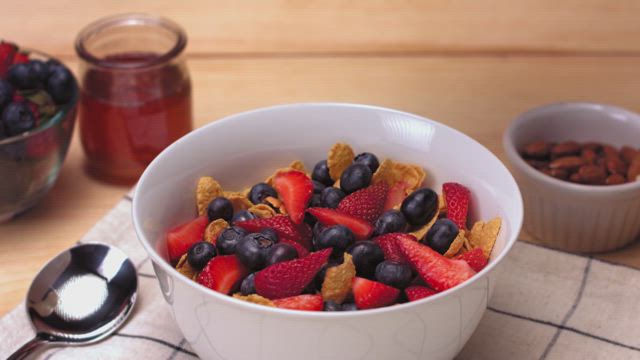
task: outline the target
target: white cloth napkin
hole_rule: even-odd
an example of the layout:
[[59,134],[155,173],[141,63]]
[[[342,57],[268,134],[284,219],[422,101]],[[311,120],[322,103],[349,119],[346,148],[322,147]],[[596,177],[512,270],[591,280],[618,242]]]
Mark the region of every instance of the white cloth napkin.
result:
[[[640,270],[604,262],[596,259],[561,252],[519,241],[506,260],[490,305],[476,331],[457,358],[468,359],[640,359]],[[52,348],[38,353],[37,359],[192,359],[197,357],[174,324],[169,307],[163,300],[148,257],[136,238],[131,219],[131,198],[127,196],[82,238],[80,242],[102,242],[115,245],[128,254],[139,270],[139,301],[129,321],[113,336],[97,344],[81,347]],[[22,303],[0,320],[0,358],[5,358],[34,335]],[[313,352],[309,352],[309,360],[313,360]]]

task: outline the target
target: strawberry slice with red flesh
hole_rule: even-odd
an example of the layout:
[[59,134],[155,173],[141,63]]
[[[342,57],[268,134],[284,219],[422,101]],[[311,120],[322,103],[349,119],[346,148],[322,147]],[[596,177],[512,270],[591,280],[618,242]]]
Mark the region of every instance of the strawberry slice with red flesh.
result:
[[277,232],[279,237],[288,239],[299,243],[305,248],[310,249],[311,241],[310,231],[306,231],[302,225],[298,226],[292,222],[292,221],[287,215],[277,215],[270,218],[259,218],[238,222],[234,224],[250,232],[259,232],[266,228],[270,228]]
[[429,247],[409,239],[398,239],[397,244],[404,257],[412,266],[430,287],[439,292],[449,289],[463,282],[472,277],[476,273],[465,261],[461,260],[448,259]]
[[285,237],[281,237],[279,240],[280,243],[285,243],[290,245],[294,247],[296,250],[298,254],[298,258],[302,258],[308,255],[310,253],[307,249],[297,242],[293,240],[291,240]]
[[372,225],[367,221],[341,212],[337,210],[326,208],[310,208],[306,210],[317,218],[322,224],[326,226],[341,225],[345,226],[353,232],[357,240],[361,240],[369,238],[373,231]]
[[388,185],[384,182],[383,181],[352,193],[341,200],[337,208],[341,212],[363,219],[371,223],[374,223],[382,213],[387,196],[388,190]]
[[359,277],[354,277],[352,284],[352,289],[355,302],[358,309],[369,309],[382,307],[390,305],[394,303],[398,296],[400,291],[395,288],[379,282]]
[[458,183],[450,182],[448,183],[444,183],[442,187],[447,207],[447,217],[455,223],[461,229],[466,229],[467,217],[470,200],[470,191],[464,186]]
[[267,267],[256,274],[255,279],[255,287],[257,294],[270,299],[277,299],[299,295],[304,289],[313,279],[322,266],[326,263],[333,249],[329,248],[324,250],[312,253],[303,258],[277,263]]
[[0,77],[5,78],[9,68],[13,63],[13,61],[18,49],[16,45],[4,41],[0,43]]
[[397,239],[402,238],[406,238],[418,242],[414,235],[403,233],[388,233],[375,237],[373,240],[381,249],[383,251],[385,260],[393,261],[403,263],[407,263],[407,262],[399,248],[397,244]]
[[411,302],[411,301],[415,301],[424,298],[428,297],[437,293],[436,291],[427,287],[421,286],[411,286],[409,287],[408,287],[404,290],[408,300]]
[[390,187],[383,207],[383,211],[389,210],[395,207],[400,205],[405,198],[406,198],[408,194],[409,184],[403,181],[397,181],[394,185]]
[[303,172],[295,170],[278,173],[275,177],[273,183],[276,190],[283,202],[289,216],[295,224],[301,224],[304,219],[304,212],[313,194],[313,185],[310,178]]
[[17,52],[14,57],[13,60],[13,64],[16,64],[25,63],[29,62],[29,58],[27,53],[21,52]]
[[458,256],[454,259],[460,260],[464,260],[474,271],[479,272],[488,264],[488,260],[485,256],[481,248],[476,248],[472,250]]
[[197,277],[197,282],[209,288],[224,294],[228,294],[235,289],[240,281],[248,275],[248,271],[240,262],[235,255],[228,255],[224,256],[217,256],[210,260]]
[[301,295],[278,299],[273,300],[273,303],[279,308],[294,310],[313,311],[323,311],[323,300],[322,295],[303,294]]
[[174,264],[186,253],[193,244],[203,239],[205,229],[209,222],[207,216],[201,216],[199,217],[179,225],[169,230],[166,236],[167,245],[170,262]]

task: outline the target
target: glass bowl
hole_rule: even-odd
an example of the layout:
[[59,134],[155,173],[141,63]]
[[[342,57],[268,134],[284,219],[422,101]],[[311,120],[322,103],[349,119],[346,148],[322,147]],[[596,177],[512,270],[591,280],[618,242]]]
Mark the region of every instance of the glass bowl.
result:
[[[0,222],[6,221],[36,205],[54,184],[57,178],[68,149],[72,135],[76,116],[76,109],[79,96],[78,88],[76,80],[75,93],[67,104],[61,106],[57,113],[45,122],[33,130],[14,136],[0,140]],[[26,50],[30,54],[30,58],[46,61],[54,58],[38,51]]]

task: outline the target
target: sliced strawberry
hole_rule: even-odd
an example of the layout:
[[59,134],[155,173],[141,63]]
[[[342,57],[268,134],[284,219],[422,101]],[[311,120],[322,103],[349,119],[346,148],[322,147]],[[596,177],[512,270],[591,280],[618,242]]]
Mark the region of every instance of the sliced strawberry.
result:
[[403,238],[397,240],[397,244],[400,250],[406,259],[430,287],[439,292],[446,290],[459,284],[470,278],[476,273],[465,261],[459,260],[449,259],[441,255],[429,247],[412,240]]
[[288,216],[284,215],[277,215],[270,218],[259,218],[238,222],[234,224],[250,232],[258,232],[266,228],[270,228],[277,232],[280,237],[284,237],[290,240],[296,241],[306,248],[310,250],[311,242],[311,232],[304,229],[302,225],[298,226],[292,222]]
[[337,210],[326,208],[310,208],[306,210],[317,218],[324,226],[343,225],[350,229],[354,234],[358,240],[366,239],[370,237],[374,229],[368,221],[343,213]]
[[476,248],[472,250],[458,256],[454,259],[463,260],[475,271],[480,272],[488,264],[488,260],[485,256],[481,248]]
[[448,183],[444,183],[442,187],[447,207],[447,218],[451,219],[461,229],[466,229],[467,217],[470,199],[470,191],[464,186],[458,183],[450,182]]
[[371,223],[374,223],[382,213],[388,191],[388,185],[383,181],[352,193],[348,195],[340,201],[337,209],[342,212],[365,220]]
[[228,255],[224,256],[218,256],[209,261],[202,271],[198,274],[197,282],[209,288],[222,293],[228,294],[237,287],[238,283],[245,277],[248,275],[248,271],[240,262],[235,255]]
[[296,224],[301,224],[304,218],[304,211],[308,204],[313,192],[313,185],[310,178],[303,172],[295,170],[279,173],[274,177],[274,187],[282,200],[287,211],[292,220]]
[[191,245],[203,239],[205,229],[208,224],[208,216],[201,216],[195,219],[179,225],[169,230],[166,236],[167,247],[170,260],[174,264],[187,252]]
[[293,310],[316,311],[322,311],[323,307],[323,299],[321,295],[302,294],[304,295],[301,295],[272,300],[274,301],[272,302],[279,308],[289,309]]
[[27,53],[23,52],[17,52],[14,57],[13,60],[13,64],[16,64],[25,63],[29,62],[29,58]]
[[387,233],[374,238],[373,240],[382,250],[384,254],[385,260],[394,261],[403,263],[407,262],[399,248],[396,241],[400,238],[406,238],[418,242],[414,235],[403,233]]
[[298,254],[298,258],[302,258],[308,255],[309,251],[303,246],[299,243],[293,240],[291,240],[285,237],[281,237],[278,242],[285,243],[286,243],[293,246],[296,250]]
[[421,286],[412,286],[408,287],[404,290],[408,300],[411,301],[415,301],[424,298],[428,297],[437,293],[436,291],[427,287]]
[[358,309],[369,309],[387,306],[393,304],[399,294],[399,290],[393,287],[371,280],[359,277],[354,277],[352,284],[352,289],[355,302]]
[[402,202],[407,196],[409,192],[410,185],[406,182],[402,181],[397,181],[394,185],[390,187],[383,207],[383,211],[389,210],[395,208],[393,207],[399,206]]
[[331,248],[312,253],[305,257],[284,262],[277,263],[267,267],[256,274],[255,279],[255,284],[256,292],[260,295],[272,299],[276,299],[299,295],[304,289],[313,279],[322,266],[326,263],[332,250]]
[[11,43],[2,41],[0,44],[0,77],[5,78],[9,67],[13,64],[13,60],[18,49],[16,45]]

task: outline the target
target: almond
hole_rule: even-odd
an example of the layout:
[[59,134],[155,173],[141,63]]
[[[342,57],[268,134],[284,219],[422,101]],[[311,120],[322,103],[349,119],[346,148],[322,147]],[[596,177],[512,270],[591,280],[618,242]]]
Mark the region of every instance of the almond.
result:
[[543,141],[536,141],[525,146],[523,150],[524,157],[535,159],[540,159],[542,160],[548,158],[550,154],[551,145],[547,142]]
[[610,174],[623,174],[627,173],[628,169],[626,164],[619,157],[610,156],[606,158],[606,167]]
[[569,177],[569,172],[565,170],[561,169],[546,169],[542,170],[542,172],[548,175],[561,180],[567,180]]
[[578,174],[583,182],[587,184],[594,184],[592,185],[604,184],[607,177],[607,173],[600,167],[593,165],[584,165],[578,170]]
[[578,155],[580,154],[582,148],[577,142],[571,141],[566,141],[556,145],[551,148],[551,154],[556,158],[567,156]]
[[574,156],[565,156],[567,157],[562,157],[552,161],[549,165],[550,169],[561,169],[569,171],[573,171],[577,169],[586,164],[586,161],[582,157]]
[[638,154],[638,151],[628,146],[623,146],[620,151],[620,153],[622,160],[626,162],[628,165],[632,161],[636,154]]
[[581,155],[582,158],[589,164],[595,164],[597,157],[597,155],[595,151],[591,149],[583,149]]
[[605,157],[609,158],[610,157],[619,157],[619,155],[618,151],[615,147],[608,145],[604,145],[602,149],[604,153]]
[[526,162],[533,167],[539,170],[542,170],[548,168],[549,162],[547,161],[531,159],[527,159]]
[[613,174],[609,176],[608,176],[605,182],[608,185],[614,185],[621,184],[626,182],[626,178],[622,175],[618,174]]

